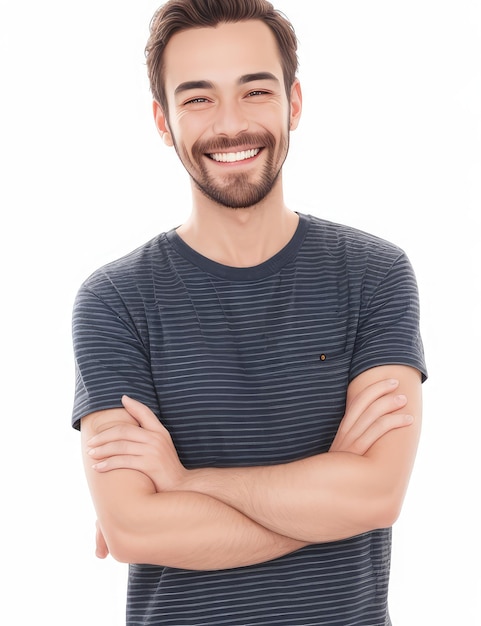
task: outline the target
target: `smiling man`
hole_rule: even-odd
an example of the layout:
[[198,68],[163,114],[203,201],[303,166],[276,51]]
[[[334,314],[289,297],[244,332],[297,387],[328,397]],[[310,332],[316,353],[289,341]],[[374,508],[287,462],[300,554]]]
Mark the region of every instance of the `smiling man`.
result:
[[[181,32],[173,36],[165,52],[164,65],[173,69],[164,77],[167,100],[168,121],[160,104],[154,103],[157,124],[167,142],[173,142],[184,165],[192,178],[195,193],[200,190],[209,200],[226,207],[243,208],[259,204],[272,190],[275,184],[280,185],[279,178],[282,166],[287,155],[289,130],[295,127],[299,116],[301,99],[298,82],[292,88],[292,93],[285,93],[281,61],[274,36],[266,24],[258,20],[223,25],[216,28],[214,38],[208,28]],[[193,59],[190,52],[193,48],[197,51]]]
[[85,469],[98,518],[97,554],[129,563],[127,623],[172,626],[291,625],[388,626],[388,597],[391,527],[400,512],[416,452],[421,420],[421,384],[426,375],[421,338],[416,280],[407,257],[398,247],[369,234],[297,212],[285,206],[281,172],[288,153],[290,133],[297,127],[303,105],[297,76],[296,38],[291,24],[265,0],[169,0],[154,16],[146,52],[155,121],[166,146],[174,147],[189,176],[192,193],[192,213],[182,226],[161,234],[127,256],[99,269],[83,283],[75,302],[73,328],[77,378],[73,425],[81,430]]

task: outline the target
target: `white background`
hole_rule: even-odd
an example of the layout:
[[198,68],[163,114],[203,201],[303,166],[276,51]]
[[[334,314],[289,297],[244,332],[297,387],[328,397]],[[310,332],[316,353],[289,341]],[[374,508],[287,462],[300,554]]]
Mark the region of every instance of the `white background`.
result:
[[[78,434],[70,428],[74,373],[70,336],[71,305],[81,281],[98,266],[125,253],[162,231],[180,224],[189,212],[189,185],[173,151],[164,147],[154,129],[143,55],[150,17],[158,5],[155,1],[85,0],[80,3],[21,0],[0,7],[1,113],[0,117],[2,301],[1,496],[2,622],[11,626],[43,623],[74,626],[123,624],[126,566],[94,559],[94,515],[81,466]],[[291,152],[285,168],[285,186],[289,207],[368,230],[404,247],[417,271],[422,303],[422,328],[430,375],[425,387],[425,425],[417,463],[403,512],[395,528],[390,604],[394,626],[481,624],[480,525],[479,421],[481,138],[481,3],[467,0],[320,0],[279,0],[278,5],[294,23],[301,43],[300,54],[305,106],[301,127],[293,134]]]

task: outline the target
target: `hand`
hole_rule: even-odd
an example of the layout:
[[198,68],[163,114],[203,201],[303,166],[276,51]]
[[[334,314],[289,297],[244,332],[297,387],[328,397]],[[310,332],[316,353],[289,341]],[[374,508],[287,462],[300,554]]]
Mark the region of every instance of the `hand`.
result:
[[373,444],[385,434],[394,429],[408,426],[413,423],[413,416],[397,412],[407,404],[407,398],[403,395],[398,395],[394,393],[399,384],[397,380],[390,379],[377,382],[369,386],[356,396],[349,405],[341,422],[335,438],[329,452],[350,452],[361,456],[365,454]]
[[96,524],[96,548],[95,553],[97,557],[101,559],[105,559],[109,554],[109,550],[107,545],[103,534],[97,519]]
[[92,466],[98,473],[107,472],[116,469],[131,469],[139,471],[146,475],[153,481],[157,492],[176,490],[187,477],[188,471],[181,464],[169,433],[150,409],[145,405],[127,396],[123,396],[122,403],[127,412],[135,419],[138,425],[132,424],[124,424],[112,426],[94,437],[88,441],[88,454],[96,463]]

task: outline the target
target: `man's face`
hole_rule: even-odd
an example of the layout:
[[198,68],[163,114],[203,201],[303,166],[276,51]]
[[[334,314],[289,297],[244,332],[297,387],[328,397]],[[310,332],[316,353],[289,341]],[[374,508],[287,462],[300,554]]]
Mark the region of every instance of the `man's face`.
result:
[[248,21],[209,28],[191,29],[174,35],[166,47],[164,65],[165,85],[169,111],[166,121],[160,108],[156,110],[157,125],[161,131],[167,129],[167,142],[173,145],[193,182],[194,188],[212,201],[230,208],[250,207],[262,201],[279,180],[279,175],[288,151],[289,130],[295,127],[300,113],[300,92],[297,84],[293,89],[290,102],[286,95],[280,58],[276,42],[269,28],[260,21]]

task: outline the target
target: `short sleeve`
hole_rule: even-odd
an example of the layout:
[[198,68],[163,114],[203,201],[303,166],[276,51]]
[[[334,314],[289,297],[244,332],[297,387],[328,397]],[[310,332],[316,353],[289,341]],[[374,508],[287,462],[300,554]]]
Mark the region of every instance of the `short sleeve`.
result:
[[81,418],[94,411],[121,407],[121,398],[125,393],[146,404],[159,416],[158,402],[152,379],[148,348],[144,345],[131,313],[114,287],[104,288],[101,295],[83,285],[79,291],[74,304],[72,327],[76,379],[72,426],[79,430]]
[[416,368],[421,372],[423,381],[427,379],[427,374],[423,346],[420,331],[420,310],[417,283],[412,267],[406,255],[401,252],[387,270],[379,273],[380,264],[376,264],[374,260],[366,274],[361,307],[358,330],[351,367],[351,380],[367,369],[381,365],[396,364],[406,365]]

